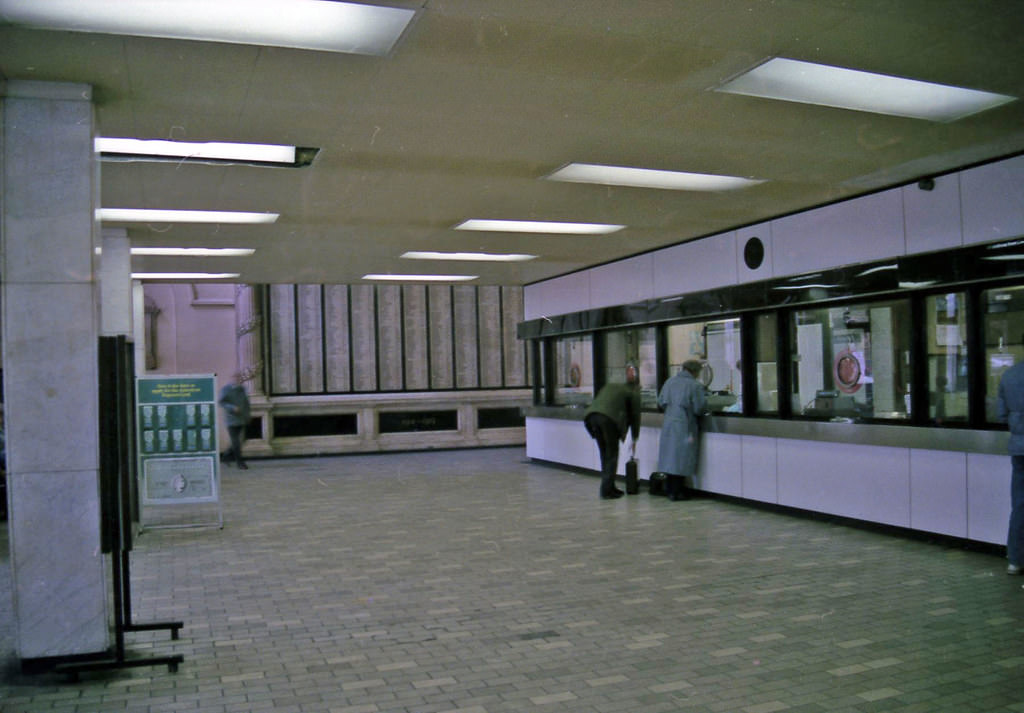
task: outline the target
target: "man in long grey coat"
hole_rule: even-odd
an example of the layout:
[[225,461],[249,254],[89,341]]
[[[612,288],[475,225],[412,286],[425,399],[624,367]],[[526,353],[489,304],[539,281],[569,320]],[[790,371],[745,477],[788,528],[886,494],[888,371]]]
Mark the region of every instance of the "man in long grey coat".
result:
[[671,500],[682,500],[687,498],[685,477],[696,475],[699,451],[699,417],[705,413],[707,404],[706,388],[697,380],[702,368],[701,361],[687,360],[677,374],[666,381],[658,395],[658,405],[665,411],[659,443],[658,470],[666,475],[666,493]]

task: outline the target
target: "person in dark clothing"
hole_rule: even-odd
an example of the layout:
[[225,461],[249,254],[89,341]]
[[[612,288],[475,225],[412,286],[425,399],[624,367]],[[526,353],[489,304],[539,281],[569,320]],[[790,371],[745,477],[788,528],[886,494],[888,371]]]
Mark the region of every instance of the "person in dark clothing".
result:
[[1008,423],[1009,431],[1008,451],[1011,458],[1011,511],[1007,539],[1008,575],[1019,575],[1024,573],[1024,360],[1017,363],[1002,374],[998,388],[998,410],[1000,419]]
[[226,462],[235,461],[240,470],[249,468],[243,459],[242,446],[246,427],[250,419],[250,403],[243,385],[244,381],[241,372],[236,372],[232,383],[225,385],[220,392],[218,402],[225,412],[226,416],[226,423],[230,439],[230,448],[222,459]]
[[602,478],[600,488],[600,497],[605,499],[620,498],[624,493],[614,485],[619,453],[619,442],[624,441],[628,431],[632,436],[631,453],[634,457],[639,433],[641,410],[641,397],[637,369],[632,365],[626,365],[626,383],[610,383],[604,386],[584,413],[584,424],[589,434],[596,441],[600,454]]

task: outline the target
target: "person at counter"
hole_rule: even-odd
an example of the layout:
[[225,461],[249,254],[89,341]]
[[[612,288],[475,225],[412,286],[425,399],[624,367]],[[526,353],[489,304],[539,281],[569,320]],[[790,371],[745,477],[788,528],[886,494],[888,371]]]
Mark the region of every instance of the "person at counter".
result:
[[1012,474],[1011,479],[1011,512],[1007,540],[1007,555],[1008,559],[1007,574],[1020,576],[1024,562],[1024,361],[1019,361],[1002,374],[998,388],[998,413],[1000,420],[1008,423],[1009,431],[1008,451],[1011,457]]
[[697,360],[686,360],[677,374],[667,380],[658,394],[658,404],[665,412],[659,442],[658,471],[666,475],[666,494],[670,500],[676,501],[688,499],[686,478],[694,476],[696,472],[699,452],[699,417],[705,413],[707,408],[707,390],[698,379],[703,365]]
[[635,456],[641,417],[641,396],[637,367],[628,363],[625,374],[626,383],[609,383],[602,388],[584,413],[584,423],[588,433],[596,442],[599,449],[601,464],[600,498],[609,499],[622,497],[623,491],[615,487],[614,482],[618,461],[620,441],[624,441],[628,430],[632,435],[631,454]]

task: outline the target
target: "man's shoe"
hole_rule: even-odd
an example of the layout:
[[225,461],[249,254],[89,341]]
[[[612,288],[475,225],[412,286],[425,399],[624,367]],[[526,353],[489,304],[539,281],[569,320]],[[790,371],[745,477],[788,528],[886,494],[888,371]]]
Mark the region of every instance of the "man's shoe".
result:
[[239,464],[238,462],[238,468],[242,470],[246,470],[248,469],[248,465],[244,462],[240,462]]
[[1020,565],[1012,564],[1013,563],[1007,565],[1007,571],[1006,569],[1008,575],[1022,575],[1022,568]]
[[616,496],[620,496],[624,495],[624,491],[620,489],[614,487],[612,491]]
[[624,493],[620,490],[614,490],[608,493],[602,493],[601,496],[602,499],[615,499],[623,497]]

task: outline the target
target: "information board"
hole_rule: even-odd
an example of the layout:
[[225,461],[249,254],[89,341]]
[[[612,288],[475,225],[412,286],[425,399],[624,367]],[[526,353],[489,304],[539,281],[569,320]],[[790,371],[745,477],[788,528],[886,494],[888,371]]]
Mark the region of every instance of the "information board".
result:
[[[140,498],[143,509],[141,527],[184,527],[214,524],[223,525],[219,504],[219,456],[215,375],[142,376],[136,379],[136,416],[139,469],[141,476]],[[156,525],[146,522],[146,506],[184,505],[211,503],[217,504],[217,523],[179,521],[172,525]]]

